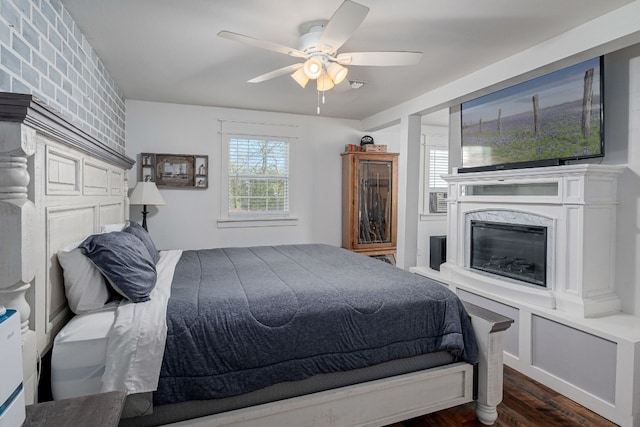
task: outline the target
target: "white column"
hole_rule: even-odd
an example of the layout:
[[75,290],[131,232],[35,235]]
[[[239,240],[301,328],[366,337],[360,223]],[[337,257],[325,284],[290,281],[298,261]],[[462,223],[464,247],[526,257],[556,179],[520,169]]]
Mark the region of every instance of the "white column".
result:
[[35,153],[35,130],[18,123],[2,122],[0,126],[0,305],[18,310],[20,316],[24,363],[24,373],[27,403],[31,403],[35,398],[35,385],[36,349],[35,332],[28,327],[31,309],[26,297],[26,293],[30,287],[35,275],[34,229],[35,221],[35,205],[28,197],[28,188],[30,177],[27,167],[28,158]]
[[401,118],[401,137],[402,147],[399,162],[398,187],[399,191],[398,198],[398,212],[401,213],[398,218],[398,266],[407,269],[416,266],[417,262],[418,223],[419,219],[420,164],[421,116],[412,115]]

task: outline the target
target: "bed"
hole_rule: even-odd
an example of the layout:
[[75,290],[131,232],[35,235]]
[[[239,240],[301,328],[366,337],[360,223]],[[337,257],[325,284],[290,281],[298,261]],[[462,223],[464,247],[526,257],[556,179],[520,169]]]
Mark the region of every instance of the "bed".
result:
[[[260,354],[259,338],[287,328],[293,318],[316,306],[308,301],[333,298],[290,288],[313,282],[312,291],[324,284],[344,307],[364,318],[387,309],[379,292],[395,295],[399,285],[411,301],[410,289],[428,287],[453,307],[460,330],[442,335],[451,338],[401,345],[377,343],[384,351],[365,350],[347,356],[346,365],[333,372],[327,368],[338,362],[330,357],[313,361],[311,368],[293,362],[273,361],[271,372],[247,378],[243,375],[224,380],[226,384],[246,383],[226,397],[191,391],[182,396],[167,396],[167,390],[173,390],[176,379],[163,375],[175,371],[179,363],[163,365],[164,343],[158,356],[150,358],[148,349],[130,357],[145,366],[144,360],[156,360],[162,373],[158,378],[159,394],[153,416],[134,419],[135,426],[159,416],[163,423],[176,421],[176,425],[304,425],[315,426],[383,425],[475,400],[480,421],[490,425],[497,417],[496,407],[502,397],[502,339],[510,320],[470,305],[463,306],[445,287],[380,262],[325,245],[307,245],[294,247],[234,248],[162,253],[159,263],[172,258],[177,266],[190,256],[203,266],[202,257],[210,256],[223,271],[255,275],[256,265],[241,269],[247,251],[260,253],[259,260],[291,258],[293,252],[303,253],[303,261],[296,260],[297,269],[270,266],[257,277],[263,279],[270,270],[276,292],[265,296],[277,310],[273,313],[251,305],[251,316],[271,332],[263,334],[247,331],[257,342],[243,350],[229,350],[229,357],[213,360],[206,352],[196,364],[228,366],[231,360],[253,362],[250,347]],[[68,390],[86,387],[81,393],[95,392],[100,369],[109,369],[109,351],[111,330],[116,329],[121,306],[143,307],[147,302],[124,304],[110,302],[91,312],[101,319],[85,321],[84,314],[74,316],[65,293],[65,278],[57,254],[91,235],[101,235],[107,225],[124,223],[128,217],[127,172],[134,161],[99,143],[28,95],[5,95],[0,97],[3,140],[0,151],[7,154],[23,175],[1,173],[17,181],[5,180],[16,194],[0,208],[0,216],[11,223],[6,232],[19,249],[1,253],[16,267],[2,272],[0,303],[21,309],[26,389],[32,402],[36,400],[38,355],[51,350],[54,340],[77,333],[65,343],[70,347],[91,344],[93,360],[70,361],[68,368],[88,377],[75,383],[66,376]],[[365,283],[346,285],[341,281],[348,271],[379,286],[376,300],[367,299],[357,292]],[[306,344],[334,345],[327,338],[337,334],[331,322],[314,326],[317,336],[300,340]],[[319,278],[319,259],[336,250],[341,253],[331,266],[332,278]],[[181,305],[180,292],[169,286],[166,311],[188,312]],[[393,320],[418,323],[415,318],[402,318],[386,313],[373,330],[385,329]],[[156,380],[143,376],[142,387],[131,389],[132,403]],[[187,422],[163,418],[162,412],[186,414]],[[166,346],[180,346],[171,340],[174,325],[169,316]],[[290,389],[274,389],[273,378],[285,379]],[[228,289],[227,305],[236,300],[238,289]],[[203,408],[200,402],[223,402],[217,409]],[[299,281],[283,286],[279,279],[286,275]],[[257,298],[261,287],[254,285],[246,295]],[[353,316],[345,316],[350,327],[361,328]],[[163,317],[163,312],[153,311],[147,323]],[[389,279],[397,274],[406,285],[392,284]],[[194,298],[187,285],[183,299]],[[477,354],[473,350],[471,336],[476,338]],[[389,334],[372,333],[374,340]],[[109,387],[122,387],[115,379]],[[234,258],[233,268],[223,266]],[[297,359],[314,359],[305,353]],[[162,289],[154,284],[149,293]],[[344,371],[355,375],[345,380]],[[297,333],[303,338],[309,329]],[[306,274],[311,282],[300,280]],[[284,354],[297,349],[292,345]],[[154,294],[150,301],[161,299]],[[71,353],[80,354],[77,347]]]

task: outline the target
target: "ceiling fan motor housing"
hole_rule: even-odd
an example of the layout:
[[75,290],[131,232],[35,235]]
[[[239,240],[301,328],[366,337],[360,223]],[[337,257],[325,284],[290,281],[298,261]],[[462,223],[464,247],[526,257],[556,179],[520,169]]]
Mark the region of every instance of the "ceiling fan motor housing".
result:
[[298,41],[298,49],[308,54],[312,54],[316,52],[320,53],[322,51],[318,44],[324,30],[326,23],[320,22],[316,22],[309,26],[306,32],[302,33]]

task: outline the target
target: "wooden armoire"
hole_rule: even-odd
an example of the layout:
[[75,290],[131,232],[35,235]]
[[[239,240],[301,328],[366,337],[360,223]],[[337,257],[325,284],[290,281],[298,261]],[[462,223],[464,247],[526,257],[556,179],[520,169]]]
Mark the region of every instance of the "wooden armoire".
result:
[[346,152],[342,154],[342,247],[365,255],[378,257],[395,264],[397,241],[397,193],[398,153],[374,152]]

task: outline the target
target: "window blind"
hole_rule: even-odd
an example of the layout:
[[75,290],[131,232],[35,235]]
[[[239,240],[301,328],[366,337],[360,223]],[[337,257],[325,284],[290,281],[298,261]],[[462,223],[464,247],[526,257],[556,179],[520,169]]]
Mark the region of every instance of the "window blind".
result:
[[289,142],[284,140],[277,140],[256,137],[246,138],[229,137],[228,179],[229,215],[234,216],[251,214],[256,216],[277,214],[286,215],[289,210]]
[[429,148],[429,189],[442,189],[447,187],[446,182],[440,177],[442,175],[448,174],[448,150],[433,148]]

